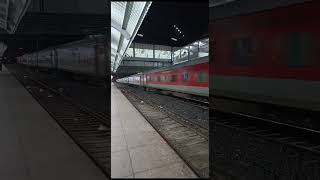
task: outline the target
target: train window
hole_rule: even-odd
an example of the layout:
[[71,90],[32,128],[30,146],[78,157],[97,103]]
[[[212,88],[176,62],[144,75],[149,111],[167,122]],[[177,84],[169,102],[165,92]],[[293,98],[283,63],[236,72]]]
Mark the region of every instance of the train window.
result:
[[161,81],[160,76],[157,76],[158,83],[159,82]]
[[171,78],[171,82],[176,82],[177,76],[176,75],[172,75]]
[[189,78],[188,73],[184,73],[182,76],[182,81],[188,81]]
[[251,39],[247,38],[243,38],[239,39],[235,39],[233,42],[233,52],[232,54],[234,55],[233,60],[235,64],[240,65],[250,65],[252,62],[253,58],[252,56],[254,48],[253,47],[253,43]]
[[288,66],[299,67],[301,67],[306,66],[311,64],[311,57],[312,41],[310,35],[305,33],[297,32],[293,32],[285,35],[284,38],[281,49],[282,53],[282,56],[285,62]]
[[199,72],[197,78],[198,82],[207,82],[207,73],[203,72]]
[[170,77],[166,75],[164,75],[163,78],[163,82],[167,82],[170,81]]
[[165,75],[163,75],[162,77],[161,75],[161,80],[162,82],[166,82],[168,79],[169,78]]
[[161,82],[165,82],[166,78],[164,75],[162,76],[161,77]]

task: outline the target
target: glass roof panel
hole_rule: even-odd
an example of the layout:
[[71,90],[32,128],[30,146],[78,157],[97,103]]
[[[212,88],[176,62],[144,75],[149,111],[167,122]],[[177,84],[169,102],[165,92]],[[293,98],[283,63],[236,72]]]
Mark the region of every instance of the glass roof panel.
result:
[[132,12],[130,18],[131,19],[129,23],[128,22],[127,30],[130,35],[132,35],[133,34],[135,29],[138,24],[139,19],[140,19],[143,12],[144,8],[146,4],[146,2],[138,2],[134,3],[131,7],[132,9]]
[[127,2],[112,2],[111,5],[111,11],[112,21],[114,21],[120,25],[124,24],[123,23],[125,12],[125,10]]
[[124,2],[117,2],[113,1],[111,4],[111,26],[112,24],[111,33],[111,63],[112,71],[115,72],[122,59],[124,56],[125,52],[130,45],[136,34],[152,2],[130,2],[132,1]]

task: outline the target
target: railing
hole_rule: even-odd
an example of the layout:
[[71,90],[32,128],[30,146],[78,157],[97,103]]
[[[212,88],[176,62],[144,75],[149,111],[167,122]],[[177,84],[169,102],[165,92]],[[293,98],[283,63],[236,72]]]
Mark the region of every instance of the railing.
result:
[[166,60],[170,60],[175,64],[195,59],[200,57],[204,57],[209,55],[209,40],[207,37],[206,39],[202,39],[187,45],[183,47],[174,47],[158,45],[148,44],[132,43],[130,47],[127,50],[124,57],[141,58],[155,59],[162,60],[160,59]]
[[188,61],[199,58],[200,57],[204,57],[209,55],[209,38],[207,38],[205,39],[199,40],[190,44],[187,45],[182,48],[178,49],[173,52],[173,60],[172,58],[173,64],[177,64],[183,62]]

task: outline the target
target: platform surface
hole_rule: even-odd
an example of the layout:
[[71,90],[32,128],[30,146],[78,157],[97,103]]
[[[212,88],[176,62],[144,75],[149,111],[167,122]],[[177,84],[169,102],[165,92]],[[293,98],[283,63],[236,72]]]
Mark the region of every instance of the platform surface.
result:
[[37,102],[17,80],[4,67],[0,73],[0,140],[1,144],[0,153],[0,179],[7,180],[69,180],[73,179],[82,180],[103,180],[107,179],[102,172],[91,160],[72,140]]
[[113,83],[111,86],[111,177],[114,178],[196,178],[196,176],[180,157],[176,153],[154,129],[127,99],[117,87]]

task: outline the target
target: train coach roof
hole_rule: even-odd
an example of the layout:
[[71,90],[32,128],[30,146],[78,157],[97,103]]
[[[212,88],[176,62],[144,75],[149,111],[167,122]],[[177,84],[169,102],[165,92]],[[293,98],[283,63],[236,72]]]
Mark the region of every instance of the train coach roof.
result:
[[259,0],[234,0],[227,3],[221,3],[221,1],[219,1],[211,0],[209,6],[210,6],[209,19],[210,22],[219,19],[221,19],[238,15],[247,14],[271,9],[279,7],[283,7],[295,4],[313,1],[311,0],[267,0],[263,1]]
[[188,61],[181,63],[168,67],[159,68],[154,70],[143,72],[135,74],[125,77],[119,79],[119,80],[124,79],[130,77],[134,77],[142,75],[140,74],[151,73],[163,71],[166,71],[171,70],[175,68],[189,66],[193,65],[200,64],[204,63],[209,62],[209,58],[207,55],[206,57],[202,57],[194,60]]
[[56,48],[71,47],[77,45],[89,45],[102,44],[106,44],[106,43],[105,39],[106,40],[105,36],[98,36],[100,37],[88,38],[76,41],[71,42],[54,47]]
[[[106,37],[102,35],[97,37],[91,38],[86,38],[81,40],[75,41],[60,45],[52,47],[50,47],[31,53],[25,54],[22,56],[33,56],[37,53],[42,53],[48,51],[50,51],[54,49],[73,47],[79,45],[89,45],[102,44],[106,45]],[[18,57],[23,57],[21,56],[20,56]]]
[[177,64],[173,65],[174,66],[160,68],[156,69],[146,72],[143,73],[152,73],[161,71],[165,71],[170,70],[175,68],[189,66],[199,64],[209,62],[209,57],[207,56],[205,57],[203,57],[192,60]]

